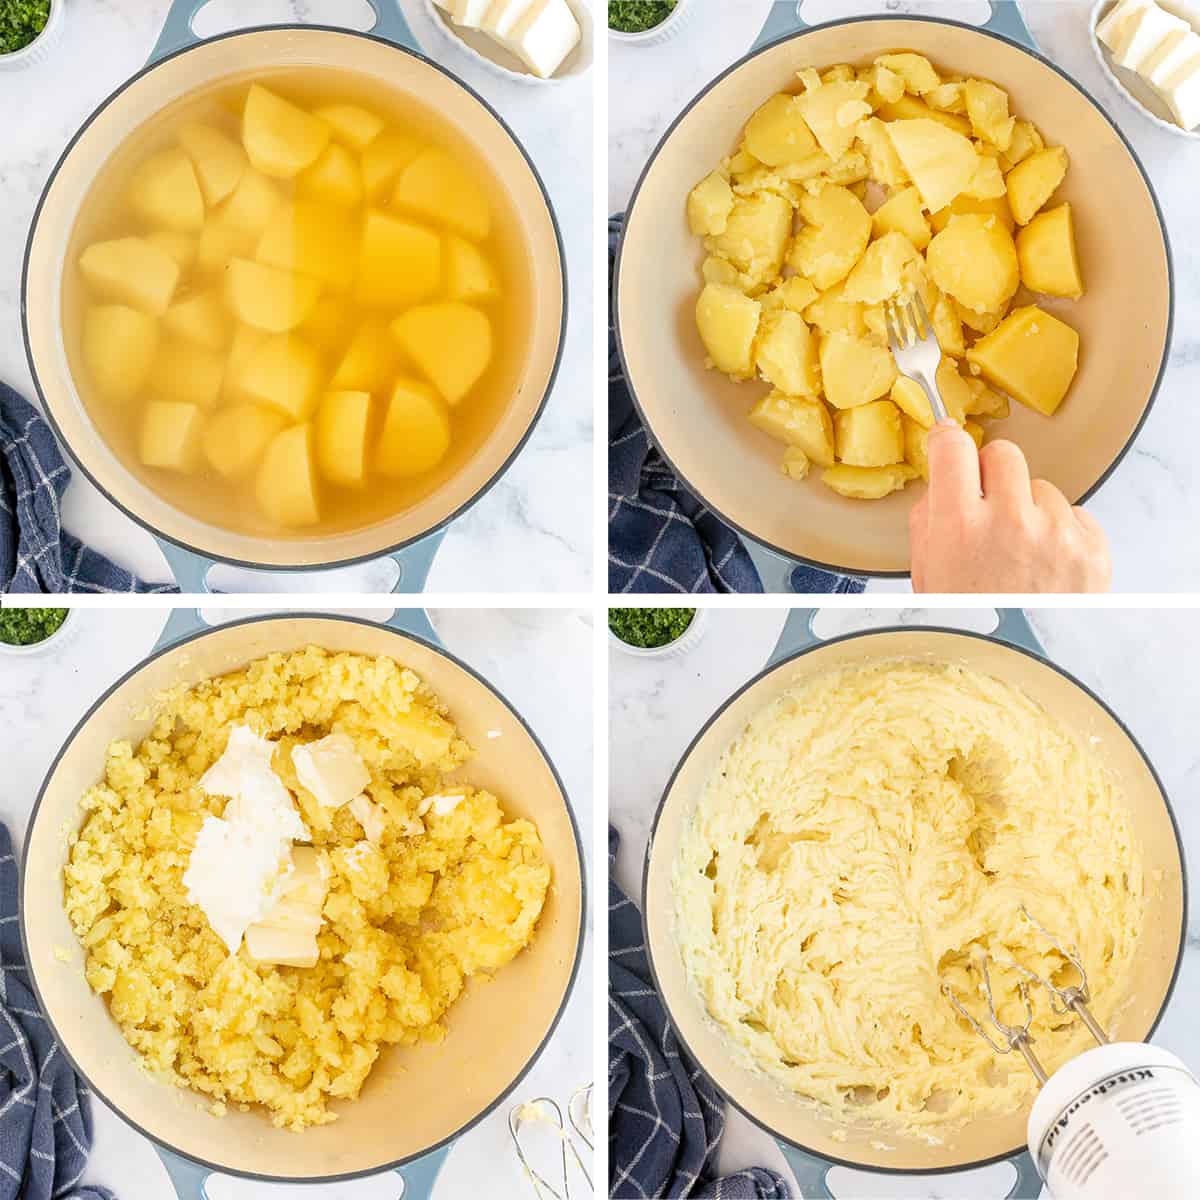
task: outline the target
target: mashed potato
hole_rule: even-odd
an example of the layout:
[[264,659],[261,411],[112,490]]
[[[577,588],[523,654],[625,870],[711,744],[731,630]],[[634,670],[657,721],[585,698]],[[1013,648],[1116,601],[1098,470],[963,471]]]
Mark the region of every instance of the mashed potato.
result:
[[[499,970],[531,941],[551,876],[536,828],[528,820],[507,820],[495,795],[454,784],[466,798],[451,810],[421,802],[445,789],[445,777],[471,755],[434,695],[413,672],[388,659],[309,649],[257,659],[243,670],[167,695],[156,712],[153,730],[136,748],[120,740],[109,747],[104,779],[82,798],[87,815],[65,868],[65,906],[87,956],[86,979],[107,1001],[125,1036],[149,1067],[212,1097],[218,1113],[226,1103],[265,1106],[275,1124],[297,1129],[334,1120],[329,1101],[356,1097],[384,1045],[439,1041],[446,1035],[442,1018],[472,976]],[[230,729],[239,723],[277,741],[273,768],[296,795],[299,810],[331,872],[317,967],[306,969],[255,965],[243,949],[231,956],[198,907],[189,903],[182,881],[195,836],[207,814],[219,815],[226,800],[201,793],[198,778],[222,754]],[[290,748],[337,730],[350,736],[372,775],[367,793],[384,814],[383,839],[373,845],[348,808],[324,809],[298,784]]]
[[[1018,961],[1065,984],[1077,981],[1060,954],[1019,914],[1021,904],[1063,940],[1078,942],[1095,995],[1094,1012],[1107,1024],[1129,992],[1132,960],[1144,916],[1141,862],[1115,782],[1092,748],[1020,692],[996,679],[956,666],[898,661],[826,674],[797,687],[759,713],[724,754],[689,822],[675,869],[678,941],[687,968],[710,1014],[751,1061],[790,1089],[839,1113],[912,1129],[1013,1110],[1031,1097],[1035,1083],[1021,1059],[999,1059],[955,1013],[940,989],[949,982],[979,1016],[984,1012],[972,957],[985,950],[997,961]],[[1054,1015],[1040,990],[1032,1029],[1038,1053],[1051,1070],[1093,1043],[1077,1020]],[[1015,973],[997,968],[993,975],[1006,1019],[1022,1019]]]

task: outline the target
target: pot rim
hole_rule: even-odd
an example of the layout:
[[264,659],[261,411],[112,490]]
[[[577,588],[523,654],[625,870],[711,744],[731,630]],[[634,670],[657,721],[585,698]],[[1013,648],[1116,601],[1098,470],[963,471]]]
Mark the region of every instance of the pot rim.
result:
[[471,666],[439,644],[417,634],[365,618],[326,612],[297,611],[261,614],[213,625],[151,651],[103,691],[70,731],[48,767],[31,811],[20,858],[19,899],[23,900],[24,879],[33,831],[47,786],[64,754],[97,710],[107,700],[147,666],[168,653],[229,628],[266,622],[311,619],[348,623],[381,630],[430,649],[467,673],[506,707],[529,737],[546,765],[562,797],[572,833],[580,872],[580,914],[574,956],[562,999],[552,1021],[522,1067],[494,1100],[452,1133],[416,1153],[379,1166],[334,1175],[300,1178],[245,1171],[197,1157],[151,1134],[138,1123],[129,1118],[79,1066],[67,1042],[48,1015],[35,972],[26,929],[25,904],[20,902],[19,928],[28,979],[43,1016],[64,1057],[87,1086],[120,1119],[155,1146],[214,1173],[263,1182],[291,1184],[338,1183],[390,1173],[453,1144],[498,1108],[527,1076],[555,1034],[576,987],[586,937],[588,910],[586,861],[578,821],[559,771],[536,733],[505,695]]
[[[60,446],[104,499],[154,537],[211,561],[236,567],[283,574],[349,567],[391,556],[443,530],[466,513],[500,482],[528,443],[544,414],[558,377],[564,353],[569,311],[569,285],[566,253],[560,224],[545,182],[524,145],[498,111],[469,83],[419,50],[399,44],[377,34],[320,24],[273,23],[219,34],[150,61],[116,87],[89,114],[63,148],[43,186],[29,226],[22,265],[20,295],[21,333],[31,377],[43,414]],[[401,541],[364,554],[300,564],[267,564],[216,553],[165,533],[117,499],[98,480],[63,435],[42,388],[30,341],[27,307],[29,263],[45,200],[67,158],[98,116],[123,93],[156,68],[212,43],[269,32],[281,31],[330,33],[371,40],[426,64],[466,91],[495,120],[524,160],[542,196],[555,240],[562,287],[562,307],[554,360],[540,400],[519,440],[491,477],[470,498],[433,525]]]
[[733,531],[794,564],[804,565],[836,574],[862,578],[908,579],[912,571],[853,569],[801,555],[767,541],[735,521],[696,490],[678,468],[650,425],[629,373],[620,323],[620,275],[630,215],[634,210],[645,181],[674,130],[711,91],[752,60],[782,44],[831,28],[873,22],[915,22],[957,27],[1000,42],[1021,51],[1055,73],[1082,95],[1108,124],[1135,164],[1154,208],[1163,241],[1168,275],[1167,322],[1159,367],[1143,411],[1121,450],[1076,504],[1082,506],[1098,492],[1125,459],[1155,405],[1167,369],[1173,337],[1175,313],[1175,275],[1173,254],[1165,217],[1152,182],[1136,150],[1115,121],[1085,86],[1039,51],[975,24],[947,18],[912,14],[867,15],[821,23],[752,50],[713,78],[686,104],[661,137],[644,166],[627,206],[615,260],[610,304],[618,356],[631,399],[649,439],[680,482]]
[[[648,848],[642,873],[641,904],[643,938],[654,989],[662,996],[647,916],[647,896],[651,855],[655,847],[657,830],[668,798],[682,768],[714,723],[746,692],[768,676],[808,654],[839,643],[898,633],[930,633],[936,636],[951,635],[992,643],[1044,665],[1086,694],[1112,719],[1144,763],[1160,794],[1174,836],[1180,864],[1181,920],[1175,963],[1162,1003],[1143,1040],[1149,1042],[1158,1028],[1173,997],[1180,974],[1187,940],[1189,900],[1188,868],[1179,824],[1167,790],[1152,761],[1125,722],[1092,688],[1045,655],[1015,644],[997,635],[934,625],[892,625],[847,633],[820,640],[764,667],[719,705],[682,752],[663,791],[650,826]],[[1027,1149],[1023,1143],[986,1158],[932,1169],[875,1166],[817,1151],[778,1132],[717,1085],[685,1039],[677,1022],[671,1021],[681,1046],[724,1100],[772,1138],[822,1162],[882,1176],[948,1175],[1007,1161]]]

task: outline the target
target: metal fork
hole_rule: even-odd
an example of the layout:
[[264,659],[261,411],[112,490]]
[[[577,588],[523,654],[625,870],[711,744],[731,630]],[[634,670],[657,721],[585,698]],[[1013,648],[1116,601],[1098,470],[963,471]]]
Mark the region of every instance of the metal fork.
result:
[[936,372],[942,356],[929,316],[920,295],[915,292],[905,300],[897,299],[886,303],[884,311],[890,349],[900,371],[920,384],[927,395],[936,424],[950,419],[936,382]]

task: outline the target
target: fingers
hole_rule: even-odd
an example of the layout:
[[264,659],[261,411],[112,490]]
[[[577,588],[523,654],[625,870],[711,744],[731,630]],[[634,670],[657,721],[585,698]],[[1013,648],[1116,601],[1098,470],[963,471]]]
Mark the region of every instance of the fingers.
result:
[[1075,516],[1069,503],[1061,491],[1046,480],[1039,479],[1033,481],[1031,485],[1033,502],[1047,517],[1054,521],[1066,525],[1076,520]]
[[971,437],[956,424],[940,424],[929,432],[927,445],[929,480],[928,494],[930,507],[935,510],[966,509],[979,503],[981,492],[980,455]]
[[1030,474],[1024,453],[1013,443],[1005,439],[987,443],[979,453],[979,464],[983,493],[986,500],[1015,508],[1028,505],[1032,499]]
[[1081,507],[1075,507],[1071,511],[1074,518],[1086,535],[1107,546],[1107,536],[1103,528],[1091,514]]
[[927,493],[911,508],[909,516],[910,555],[912,585],[914,592],[923,592],[925,588],[926,567],[928,550],[928,500]]

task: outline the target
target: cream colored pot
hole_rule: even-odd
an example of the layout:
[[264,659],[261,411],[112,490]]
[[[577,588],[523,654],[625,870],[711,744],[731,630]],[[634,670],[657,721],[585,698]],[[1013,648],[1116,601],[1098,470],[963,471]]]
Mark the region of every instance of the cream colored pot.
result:
[[1141,748],[1113,711],[1081,683],[1041,656],[1035,636],[1019,610],[1004,610],[996,635],[988,637],[945,629],[899,628],[859,633],[821,643],[812,632],[813,609],[793,612],[770,665],[718,710],[689,747],[667,787],[654,822],[644,881],[643,908],[648,952],[656,982],[680,1038],[696,1061],[727,1099],[778,1140],[807,1197],[831,1197],[825,1175],[832,1164],[888,1173],[946,1173],[1011,1158],[1019,1174],[1010,1197],[1035,1200],[1042,1184],[1024,1147],[1027,1111],[983,1118],[936,1146],[889,1130],[883,1150],[877,1130],[841,1122],[800,1104],[776,1084],[737,1059],[687,980],[674,937],[674,904],[671,877],[683,833],[698,796],[724,750],[756,713],[801,681],[829,670],[903,657],[952,661],[993,675],[1018,688],[1082,734],[1097,739],[1097,748],[1117,775],[1153,891],[1133,977],[1138,983],[1112,1034],[1117,1041],[1143,1041],[1152,1034],[1172,993],[1181,957],[1186,923],[1186,871],[1177,827],[1163,786]]
[[[205,1176],[214,1171],[266,1180],[324,1182],[396,1169],[405,1179],[405,1200],[427,1197],[449,1143],[499,1104],[529,1069],[555,1028],[574,983],[583,938],[583,860],[580,839],[562,784],[534,734],[505,700],[473,670],[441,649],[422,611],[405,610],[390,628],[351,618],[301,615],[255,618],[207,630],[179,640],[181,616],[174,617],[163,639],[169,643],[118,681],[97,701],[67,740],[47,775],[29,825],[22,874],[22,931],[33,987],[65,1053],[101,1100],[157,1145],[182,1200],[201,1200]],[[340,1104],[336,1123],[296,1133],[274,1128],[261,1113],[232,1111],[223,1118],[212,1117],[202,1096],[153,1079],[142,1070],[104,1003],[88,986],[79,965],[59,962],[53,948],[77,944],[61,903],[68,833],[81,825],[80,796],[101,777],[106,747],[113,739],[139,740],[151,727],[146,709],[162,689],[228,672],[270,652],[296,649],[312,643],[334,651],[391,656],[417,672],[445,702],[462,734],[478,751],[461,778],[502,796],[508,812],[536,822],[554,878],[533,943],[485,987],[469,987],[450,1016],[450,1034],[442,1045],[385,1050],[356,1101]]]
[[[190,22],[208,0],[175,0],[149,65],[105,100],[76,133],[50,176],[30,229],[23,280],[22,319],[30,368],[48,419],[80,469],[113,503],[157,537],[184,593],[202,592],[213,561],[273,570],[313,570],[393,555],[402,570],[397,590],[421,591],[437,542],[437,533],[484,494],[509,465],[530,434],[545,405],[557,371],[566,316],[565,266],[557,224],[548,196],[532,162],[500,116],[477,93],[420,52],[395,0],[370,0],[379,18],[371,35],[314,26],[275,26],[228,34],[197,43]],[[520,221],[533,280],[529,351],[522,376],[495,430],[461,471],[420,503],[388,520],[357,532],[298,539],[256,538],[220,529],[180,512],[139,481],[119,462],[87,415],[70,374],[61,328],[61,287],[66,249],[79,206],[99,168],[132,132],[167,104],[222,79],[294,65],[333,68],[380,80],[400,94],[414,94],[458,128],[505,183]]]
[[795,3],[779,1],[755,51],[711,83],[681,114],[650,158],[631,203],[617,265],[615,315],[619,346],[632,393],[651,437],[684,483],[723,519],[753,540],[767,590],[788,590],[787,577],[795,560],[858,575],[903,576],[909,572],[907,517],[921,490],[916,485],[877,503],[844,499],[813,479],[797,485],[779,470],[779,446],[744,419],[760,388],[737,384],[704,367],[705,354],[693,320],[703,249],[686,225],[685,202],[691,188],[736,146],[747,117],[775,92],[794,89],[800,67],[869,62],[882,51],[916,49],[947,69],[982,74],[1010,92],[1015,112],[1040,126],[1048,141],[1068,147],[1072,167],[1057,197],[1073,205],[1087,293],[1079,302],[1048,302],[1082,335],[1081,365],[1071,396],[1052,420],[1014,404],[1011,418],[995,425],[995,435],[1015,440],[1025,451],[1034,475],[1052,480],[1077,504],[1091,495],[1116,467],[1146,417],[1166,364],[1172,321],[1172,265],[1162,217],[1144,170],[1114,123],[1084,90],[1038,53],[1014,3],[997,0],[983,29],[940,19],[863,18],[809,28],[798,18]]

